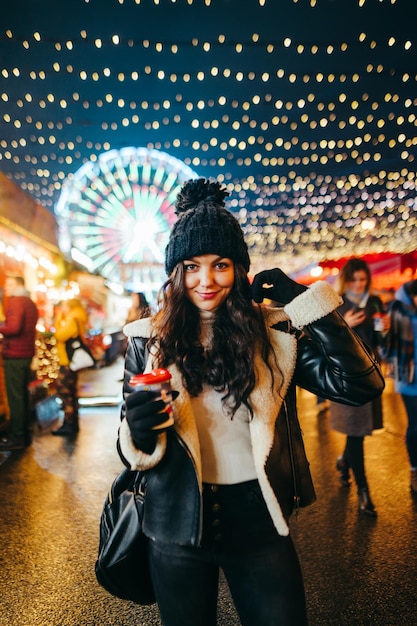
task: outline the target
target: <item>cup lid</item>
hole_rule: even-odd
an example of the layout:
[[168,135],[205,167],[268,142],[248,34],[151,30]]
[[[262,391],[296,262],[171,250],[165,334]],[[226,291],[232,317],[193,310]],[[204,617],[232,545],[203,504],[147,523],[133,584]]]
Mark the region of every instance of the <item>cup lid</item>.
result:
[[131,385],[141,385],[139,384],[148,385],[168,381],[171,379],[171,374],[167,369],[163,368],[158,368],[156,369],[144,374],[138,374],[131,377],[130,382]]

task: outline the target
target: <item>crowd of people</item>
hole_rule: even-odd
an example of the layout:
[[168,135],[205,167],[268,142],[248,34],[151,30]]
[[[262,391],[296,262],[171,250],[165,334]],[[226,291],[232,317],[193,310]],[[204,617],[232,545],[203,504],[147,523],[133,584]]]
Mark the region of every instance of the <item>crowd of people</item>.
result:
[[[37,373],[32,370],[36,349],[38,311],[35,303],[31,298],[23,277],[17,274],[6,278],[3,293],[7,305],[4,309],[2,298],[0,313],[0,337],[2,352],[2,367],[9,418],[6,424],[2,423],[0,450],[21,450],[32,443],[34,420],[29,391],[29,384]],[[56,304],[52,327],[55,340],[58,365],[58,371],[54,389],[61,403],[63,418],[61,425],[51,432],[53,436],[74,437],[79,429],[79,372],[71,368],[67,348],[68,341],[79,336],[85,337],[88,321],[88,313],[80,299],[73,297]],[[144,293],[133,293],[131,297],[131,305],[128,311],[126,323],[150,315],[151,310]]]
[[[350,471],[352,471],[357,488],[359,503],[359,509],[362,513],[374,517],[378,515],[371,497],[365,470],[364,451],[364,437],[371,434],[373,430],[381,428],[383,424],[381,395],[369,402],[359,407],[348,406],[332,401],[330,405],[330,425],[333,429],[346,435],[346,441],[344,449],[336,464],[341,484],[345,486],[350,486]],[[378,296],[371,293],[371,274],[370,269],[366,262],[360,259],[351,259],[342,268],[339,274],[338,292],[344,301],[338,310],[346,322],[372,350],[377,360],[381,361],[379,350],[382,346],[385,336],[389,329],[389,317],[381,314],[384,308],[381,300]],[[375,319],[381,324],[380,329],[376,328]]]
[[[372,292],[372,277],[369,265],[360,258],[352,258],[341,268],[338,278],[337,290],[343,300],[338,310],[346,322],[372,351],[379,363],[385,363],[385,370],[394,380],[396,393],[401,397],[407,416],[407,423],[405,437],[406,449],[410,465],[410,489],[413,496],[417,495],[417,280],[410,280],[400,286],[389,303],[383,303],[380,297]],[[325,398],[318,398],[318,413],[329,411],[329,423],[331,428],[346,435],[346,442],[343,452],[335,461],[341,487],[350,487],[352,474],[357,488],[359,512],[372,517],[377,517],[377,510],[371,497],[365,469],[364,446],[364,438],[374,431],[383,428],[382,398],[379,396],[372,401],[359,407],[350,407],[333,401],[329,403]]]
[[[249,281],[250,258],[240,225],[225,206],[226,189],[216,182],[200,179],[186,182],[176,200],[177,217],[165,251],[166,280],[153,313],[143,294],[133,294],[124,331],[127,337],[121,418],[117,446],[122,462],[129,468],[146,472],[146,505],[144,523],[153,588],[164,626],[213,626],[216,622],[217,590],[220,567],[224,572],[241,622],[247,626],[307,624],[303,578],[289,530],[289,519],[294,509],[311,504],[316,498],[297,415],[296,388],[304,388],[329,405],[330,427],[346,436],[344,447],[335,463],[342,488],[356,483],[359,514],[376,518],[378,512],[371,496],[365,468],[364,438],[383,426],[382,400],[384,381],[380,366],[383,360],[390,364],[396,391],[403,400],[408,419],[405,441],[410,465],[410,492],[417,496],[417,279],[400,287],[388,309],[373,291],[370,268],[362,259],[350,259],[341,270],[336,290],[323,280],[307,287],[292,280],[280,268],[266,269]],[[23,449],[32,442],[28,390],[31,362],[35,352],[37,309],[19,275],[5,279],[6,305],[0,327],[5,378],[10,417],[8,431],[0,441],[0,451]],[[63,423],[51,434],[73,438],[79,430],[77,374],[70,366],[65,342],[86,332],[87,312],[76,298],[61,303],[54,324],[59,363],[56,391],[62,401]],[[170,370],[173,400],[168,404],[156,391],[134,389],[131,377],[160,367]],[[168,411],[175,424],[165,428]]]

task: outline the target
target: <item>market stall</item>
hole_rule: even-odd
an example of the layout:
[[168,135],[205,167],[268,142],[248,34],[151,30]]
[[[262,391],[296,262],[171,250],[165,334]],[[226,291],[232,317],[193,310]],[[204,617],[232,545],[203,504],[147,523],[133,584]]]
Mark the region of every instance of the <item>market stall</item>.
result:
[[[25,280],[25,285],[39,312],[38,335],[36,342],[36,356],[34,360],[34,378],[51,383],[56,375],[57,364],[51,327],[53,317],[55,293],[65,279],[66,267],[64,259],[58,247],[55,218],[51,213],[32,199],[0,172],[0,291],[2,306],[6,306],[3,296],[4,279],[10,275],[21,275]],[[3,395],[0,382],[0,417]],[[3,373],[1,366],[0,379]]]

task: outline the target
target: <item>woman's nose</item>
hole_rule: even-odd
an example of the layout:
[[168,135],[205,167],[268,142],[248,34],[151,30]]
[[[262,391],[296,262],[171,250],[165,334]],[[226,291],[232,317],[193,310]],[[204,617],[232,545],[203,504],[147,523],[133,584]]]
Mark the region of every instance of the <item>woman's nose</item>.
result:
[[200,284],[204,286],[208,286],[212,284],[213,280],[212,276],[212,272],[211,268],[202,268],[201,274],[200,277]]

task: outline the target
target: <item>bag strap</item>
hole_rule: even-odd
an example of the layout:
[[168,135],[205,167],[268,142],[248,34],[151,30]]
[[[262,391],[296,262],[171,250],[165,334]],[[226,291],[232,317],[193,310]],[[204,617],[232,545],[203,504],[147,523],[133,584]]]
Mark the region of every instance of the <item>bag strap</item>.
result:
[[110,502],[111,502],[117,498],[125,491],[131,491],[136,494],[144,494],[144,488],[145,484],[144,480],[146,472],[138,470],[131,470],[126,468],[116,477],[111,486],[108,494]]
[[75,316],[75,321],[77,328],[77,336],[79,336],[82,340],[83,338],[81,334],[81,330],[80,328],[78,319]]
[[77,333],[76,337],[79,337],[84,348],[85,346],[85,336],[81,333],[81,329],[79,324],[79,320],[76,318],[75,317],[75,321],[77,328]]

